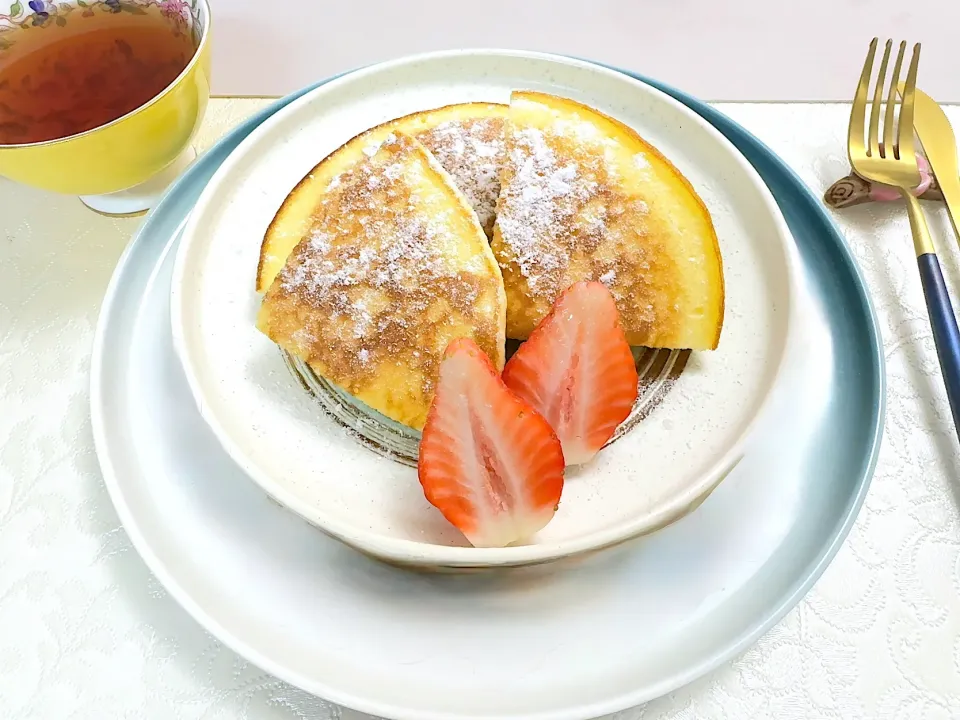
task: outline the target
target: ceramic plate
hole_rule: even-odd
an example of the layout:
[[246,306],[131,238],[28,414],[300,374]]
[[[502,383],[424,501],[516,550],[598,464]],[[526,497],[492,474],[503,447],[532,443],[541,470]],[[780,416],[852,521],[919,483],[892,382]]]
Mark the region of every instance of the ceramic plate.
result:
[[804,341],[785,377],[793,391],[773,400],[771,424],[761,430],[763,440],[696,511],[662,531],[595,556],[568,570],[556,565],[473,575],[408,573],[365,558],[272,503],[225,454],[197,411],[172,345],[169,329],[169,288],[180,229],[206,183],[236,145],[284,101],[239,126],[198,162],[150,215],[120,261],[103,304],[91,365],[91,407],[94,436],[105,483],[131,541],[163,585],[207,630],[262,669],[326,699],[379,716],[407,720],[582,720],[629,707],[670,692],[740,653],[794,605],[820,575],[853,524],[872,475],[882,429],[883,369],[879,333],[865,288],[848,251],[817,200],[776,156],[731,120],[675,90],[666,89],[719,127],[747,156],[770,186],[792,230],[801,262],[797,332]]
[[[789,336],[797,260],[783,218],[765,185],[744,157],[715,129],[670,96],[615,71],[561,57],[505,51],[468,51],[418,56],[357,71],[313,91],[274,115],[249,136],[219,169],[199,199],[178,251],[172,289],[172,325],[175,345],[200,412],[231,457],[274,498],[320,528],[358,548],[391,561],[427,566],[476,567],[543,562],[603,547],[661,527],[696,506],[742,456],[748,432],[775,383]],[[727,312],[719,349],[684,357],[685,363],[651,357],[642,362],[659,405],[644,410],[645,417],[586,466],[570,471],[556,518],[526,544],[509,548],[475,549],[426,502],[412,463],[374,452],[356,436],[379,424],[374,417],[344,428],[286,367],[281,351],[253,325],[260,300],[253,289],[262,235],[288,192],[320,159],[363,130],[407,113],[467,101],[507,101],[516,87],[569,96],[626,122],[659,148],[690,180],[712,213],[723,254]],[[317,392],[335,405],[347,399]]]

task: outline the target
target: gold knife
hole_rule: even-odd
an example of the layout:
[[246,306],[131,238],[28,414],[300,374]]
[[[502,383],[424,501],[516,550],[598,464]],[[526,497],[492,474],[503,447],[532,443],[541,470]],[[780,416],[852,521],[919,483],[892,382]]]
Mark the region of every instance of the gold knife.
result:
[[[932,170],[936,178],[947,206],[949,217],[959,242],[960,240],[960,169],[958,169],[958,152],[954,132],[948,119],[942,109],[933,99],[918,88],[915,92],[915,105],[914,126]],[[903,83],[899,83],[901,92]]]

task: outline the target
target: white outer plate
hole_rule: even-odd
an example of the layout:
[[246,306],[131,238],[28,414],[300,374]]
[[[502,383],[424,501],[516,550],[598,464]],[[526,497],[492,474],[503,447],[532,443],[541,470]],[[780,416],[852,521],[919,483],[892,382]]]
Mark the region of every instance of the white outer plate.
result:
[[826,567],[849,530],[866,493],[880,444],[884,396],[882,347],[875,318],[856,266],[819,202],[785,166],[740,127],[707,106],[697,106],[748,150],[768,179],[796,232],[802,263],[796,345],[748,456],[695,513],[656,534],[594,557],[567,571],[558,565],[475,575],[427,575],[405,572],[365,559],[273,504],[224,453],[196,410],[168,333],[172,258],[185,218],[218,164],[273,108],[261,112],[200,158],[146,221],[118,264],[103,304],[91,364],[91,424],[106,487],[132,543],[165,588],[205,629],[265,671],[332,702],[396,720],[581,720],[633,706],[672,691],[740,653],[796,604]]
[[[266,121],[244,141],[218,171],[201,196],[185,231],[174,269],[171,308],[174,343],[199,410],[228,454],[271,496],[317,526],[363,550],[394,561],[421,565],[478,566],[540,562],[599,548],[663,525],[696,504],[741,457],[748,432],[773,386],[788,342],[796,261],[781,213],[754,169],[718,131],[680,103],[657,90],[617,72],[568,58],[516,52],[470,51],[419,56],[351,73],[307,94]],[[499,549],[473,549],[425,500],[413,469],[370,452],[332,422],[287,370],[276,347],[253,326],[260,298],[253,291],[259,248],[265,230],[287,193],[321,158],[364,129],[411,112],[464,101],[507,101],[515,88],[546,91],[584,102],[631,125],[665,154],[691,182],[711,211],[720,241],[726,282],[726,318],[718,351],[694,354],[682,376],[650,416],[586,467],[569,473],[560,509],[553,521],[526,545]]]

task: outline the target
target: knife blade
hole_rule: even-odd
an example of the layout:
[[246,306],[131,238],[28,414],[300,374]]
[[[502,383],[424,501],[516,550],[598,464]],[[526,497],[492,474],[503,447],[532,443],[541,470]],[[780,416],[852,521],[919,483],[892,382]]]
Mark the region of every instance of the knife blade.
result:
[[947,206],[949,217],[955,233],[960,243],[960,170],[958,170],[958,153],[955,135],[949,120],[943,110],[931,97],[920,90],[916,89],[915,102],[914,126],[932,170],[937,180]]

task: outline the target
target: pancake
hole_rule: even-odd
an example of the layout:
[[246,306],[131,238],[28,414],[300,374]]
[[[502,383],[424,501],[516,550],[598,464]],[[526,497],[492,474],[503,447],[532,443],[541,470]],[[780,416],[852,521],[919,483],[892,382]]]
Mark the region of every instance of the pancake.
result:
[[419,142],[399,132],[389,133],[373,154],[365,154],[326,186],[310,214],[310,221],[264,297],[256,322],[259,329],[284,349],[306,361],[314,371],[389,418],[418,430],[423,427],[432,400],[439,366],[448,344],[456,338],[473,338],[499,371],[504,365],[505,301],[501,274],[475,212],[434,157]]
[[580,103],[546,94],[519,91],[512,94],[506,136],[506,158],[501,171],[501,191],[492,246],[503,274],[507,303],[506,335],[512,339],[526,340],[563,290],[580,280],[604,282],[615,299],[628,342],[637,346],[702,350],[717,348],[723,322],[724,286],[719,245],[708,210],[689,183],[674,166],[631,128]]
[[504,127],[508,106],[494,103],[464,103],[412,114],[373,128],[355,137],[328,156],[309,172],[287,197],[268,229],[262,243],[256,285],[257,292],[265,292],[282,267],[291,250],[301,239],[313,221],[314,210],[328,186],[337,176],[353,166],[392,132],[401,132],[418,140],[430,150],[467,198],[488,237],[492,236],[496,201],[500,191],[499,174],[504,154]]

